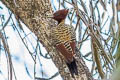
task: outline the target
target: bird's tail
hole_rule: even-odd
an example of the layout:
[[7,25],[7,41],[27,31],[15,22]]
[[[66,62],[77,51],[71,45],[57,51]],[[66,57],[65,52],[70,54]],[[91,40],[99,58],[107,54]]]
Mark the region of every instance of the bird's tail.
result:
[[66,63],[72,76],[73,78],[75,73],[75,75],[78,75],[78,71],[76,63],[76,60],[74,58],[73,61],[69,63],[67,61]]

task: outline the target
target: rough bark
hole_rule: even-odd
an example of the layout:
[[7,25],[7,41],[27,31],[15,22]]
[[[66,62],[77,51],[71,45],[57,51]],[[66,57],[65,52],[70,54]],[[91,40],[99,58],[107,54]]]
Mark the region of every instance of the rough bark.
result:
[[5,4],[15,15],[17,20],[21,20],[24,24],[26,24],[29,29],[37,36],[39,40],[43,45],[49,53],[52,59],[56,66],[59,70],[59,72],[64,80],[93,80],[93,79],[88,69],[83,60],[80,56],[80,54],[78,50],[75,52],[77,53],[76,56],[79,75],[74,78],[74,79],[72,78],[68,69],[66,65],[62,55],[60,55],[60,53],[55,49],[51,43],[50,35],[50,31],[51,27],[56,26],[55,22],[56,23],[53,19],[49,18],[49,16],[53,14],[52,8],[51,5],[50,0],[2,0],[3,4]]

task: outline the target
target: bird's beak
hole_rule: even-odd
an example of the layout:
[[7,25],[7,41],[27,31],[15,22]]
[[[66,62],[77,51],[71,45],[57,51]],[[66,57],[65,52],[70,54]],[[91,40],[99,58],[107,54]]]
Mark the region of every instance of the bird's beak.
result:
[[53,18],[54,17],[53,14],[48,14],[47,17],[49,18]]

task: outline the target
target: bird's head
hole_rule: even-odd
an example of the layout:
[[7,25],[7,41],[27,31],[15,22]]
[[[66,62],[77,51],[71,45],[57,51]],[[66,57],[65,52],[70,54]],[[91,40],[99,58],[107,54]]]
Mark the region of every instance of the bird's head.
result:
[[53,15],[53,20],[54,18],[57,22],[58,20],[58,25],[61,21],[65,20],[65,19],[67,15],[69,10],[67,9],[64,9],[56,11]]

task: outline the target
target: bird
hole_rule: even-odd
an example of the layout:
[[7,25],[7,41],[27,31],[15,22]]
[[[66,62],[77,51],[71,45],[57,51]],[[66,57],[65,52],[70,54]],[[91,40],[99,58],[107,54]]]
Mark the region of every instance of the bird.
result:
[[62,9],[60,10],[59,10],[54,13],[53,12],[53,16],[52,18],[58,22],[57,25],[58,26],[53,27],[51,33],[52,41],[54,46],[64,57],[65,61],[72,76],[73,77],[75,76],[73,75],[78,75],[78,71],[75,56],[74,58],[75,53],[76,41],[76,36],[74,28],[72,25],[65,24],[65,20],[67,15],[69,11],[69,9]]

